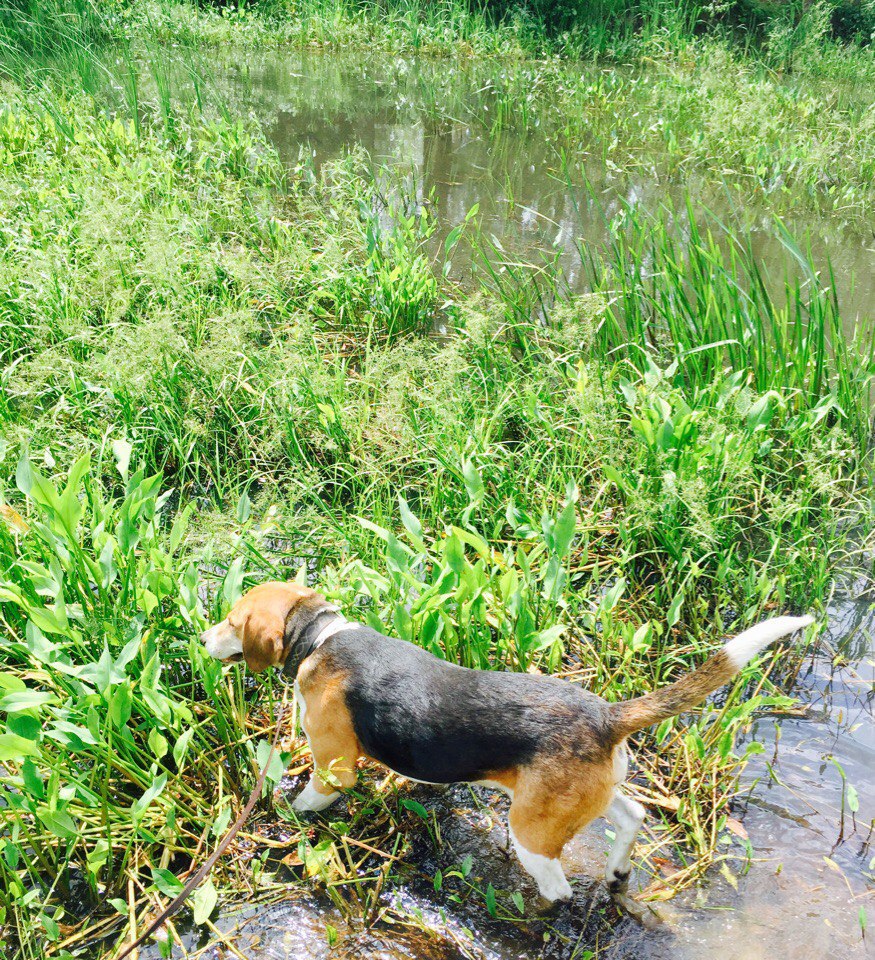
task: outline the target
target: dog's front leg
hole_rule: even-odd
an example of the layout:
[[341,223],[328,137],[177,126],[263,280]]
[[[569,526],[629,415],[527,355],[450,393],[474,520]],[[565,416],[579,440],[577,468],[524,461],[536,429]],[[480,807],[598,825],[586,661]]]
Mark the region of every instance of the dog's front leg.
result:
[[340,687],[330,695],[316,695],[311,687],[309,695],[296,679],[295,696],[299,705],[301,725],[312,754],[314,766],[310,781],[292,803],[292,810],[317,812],[327,808],[341,796],[340,791],[331,787],[351,788],[356,782],[355,763],[360,754],[360,749]]
[[299,812],[316,812],[324,810],[336,801],[341,795],[339,791],[332,791],[328,793],[320,792],[315,785],[318,776],[315,772],[304,788],[295,799],[292,804],[292,809]]

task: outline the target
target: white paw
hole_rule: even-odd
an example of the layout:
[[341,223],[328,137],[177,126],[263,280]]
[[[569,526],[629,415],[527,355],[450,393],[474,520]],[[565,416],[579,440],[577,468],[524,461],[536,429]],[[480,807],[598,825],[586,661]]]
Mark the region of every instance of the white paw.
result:
[[314,787],[312,778],[292,803],[292,809],[301,812],[317,812],[326,809],[340,797],[340,793],[336,791],[326,794],[321,793]]
[[572,896],[572,888],[566,877],[560,873],[560,874],[542,878],[537,878],[539,890],[542,896],[546,899],[552,902],[559,900],[569,900]]
[[564,874],[560,861],[527,850],[519,841],[510,827],[509,829],[510,836],[515,850],[522,865],[535,881],[542,896],[552,902],[558,900],[570,899],[572,895],[571,887]]

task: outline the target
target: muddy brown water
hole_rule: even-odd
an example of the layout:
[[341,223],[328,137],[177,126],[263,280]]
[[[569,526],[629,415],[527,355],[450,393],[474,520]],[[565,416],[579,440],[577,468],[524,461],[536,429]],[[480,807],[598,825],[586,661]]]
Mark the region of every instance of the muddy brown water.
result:
[[[574,880],[574,903],[522,926],[490,918],[480,902],[458,903],[433,888],[431,877],[471,856],[473,874],[503,890],[529,889],[514,860],[504,853],[503,800],[485,790],[456,787],[443,794],[419,787],[416,796],[438,818],[443,844],[437,849],[424,831],[409,859],[409,877],[382,897],[388,919],[369,930],[346,920],[319,888],[295,883],[281,902],[228,909],[215,922],[243,956],[256,960],[295,958],[385,958],[389,960],[563,958],[597,956],[635,960],[697,960],[714,955],[724,960],[854,960],[875,955],[875,851],[869,840],[875,803],[875,607],[851,591],[830,606],[827,640],[801,671],[795,693],[807,710],[799,717],[759,717],[748,734],[766,748],[748,763],[734,811],[752,845],[753,861],[744,875],[734,860],[731,881],[715,868],[701,885],[658,907],[664,924],[653,931],[613,912],[599,879],[609,841],[603,821],[596,822],[568,847],[564,865]],[[571,289],[585,289],[576,243],[602,243],[607,236],[605,220],[625,202],[653,209],[671,199],[680,210],[683,190],[722,215],[742,216],[766,269],[780,275],[789,263],[765,211],[729,209],[722,190],[692,174],[681,184],[659,174],[659,157],[628,174],[601,162],[595,144],[584,168],[599,204],[585,203],[565,179],[551,139],[505,133],[494,141],[472,117],[484,109],[473,77],[460,70],[451,94],[455,110],[465,116],[454,123],[435,113],[434,71],[453,68],[399,60],[371,63],[357,56],[244,54],[212,65],[220,91],[256,114],[288,164],[307,156],[318,166],[361,144],[373,159],[406,171],[418,197],[434,192],[443,236],[478,202],[482,227],[512,253],[536,261],[540,250],[557,250]],[[815,261],[832,260],[845,319],[871,318],[875,292],[873,229],[808,214],[788,223],[799,237],[808,232]],[[208,943],[189,928],[184,937],[189,952]],[[852,815],[843,776],[858,794],[859,810]],[[228,946],[208,946],[202,957],[233,956]],[[158,960],[156,947],[142,952],[143,960]],[[642,888],[651,879],[642,873],[632,879]],[[863,916],[871,926],[868,939],[862,933]]]
[[[409,178],[408,188],[417,198],[435,197],[438,227],[434,248],[438,256],[444,238],[476,204],[483,238],[497,240],[508,261],[539,264],[557,255],[568,289],[585,293],[588,283],[579,252],[599,247],[611,238],[611,221],[627,206],[654,213],[667,206],[680,235],[685,231],[687,196],[697,210],[710,210],[720,221],[748,232],[752,248],[780,300],[785,274],[795,275],[796,263],[780,239],[771,214],[762,205],[745,205],[738,191],[691,168],[682,172],[642,144],[624,144],[620,154],[635,161],[622,168],[604,157],[604,134],[593,132],[590,140],[569,142],[561,132],[561,117],[545,111],[535,131],[517,132],[512,119],[497,137],[488,132],[497,105],[490,94],[495,72],[485,67],[399,58],[307,52],[222,55],[209,66],[219,96],[257,117],[285,161],[293,166],[308,157],[316,167],[363,146],[375,168],[385,164]],[[783,222],[824,278],[831,264],[845,326],[875,321],[875,232],[872,225],[834,213],[822,218],[810,207],[798,206],[800,212],[783,213]],[[453,256],[453,276],[464,281],[471,268],[469,249],[462,243]],[[871,90],[847,92],[848,111],[856,100],[871,102]],[[563,165],[561,150],[572,160]]]

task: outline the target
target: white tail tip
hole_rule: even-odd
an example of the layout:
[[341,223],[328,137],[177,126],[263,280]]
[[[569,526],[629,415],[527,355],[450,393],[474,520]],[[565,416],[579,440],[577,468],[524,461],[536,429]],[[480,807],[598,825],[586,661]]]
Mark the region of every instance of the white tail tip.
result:
[[777,640],[804,628],[815,622],[813,616],[806,615],[799,617],[785,616],[777,617],[764,621],[743,632],[727,642],[724,648],[726,655],[737,670],[741,669],[762,650]]

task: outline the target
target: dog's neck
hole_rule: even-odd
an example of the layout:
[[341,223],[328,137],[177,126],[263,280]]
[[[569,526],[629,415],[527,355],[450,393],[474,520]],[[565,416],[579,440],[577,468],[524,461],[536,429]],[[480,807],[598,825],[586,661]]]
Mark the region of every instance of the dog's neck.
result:
[[282,673],[289,680],[294,680],[303,661],[317,649],[331,636],[341,630],[355,627],[357,624],[350,623],[332,604],[322,604],[314,609],[295,610],[285,624],[285,644],[288,654],[283,666]]

